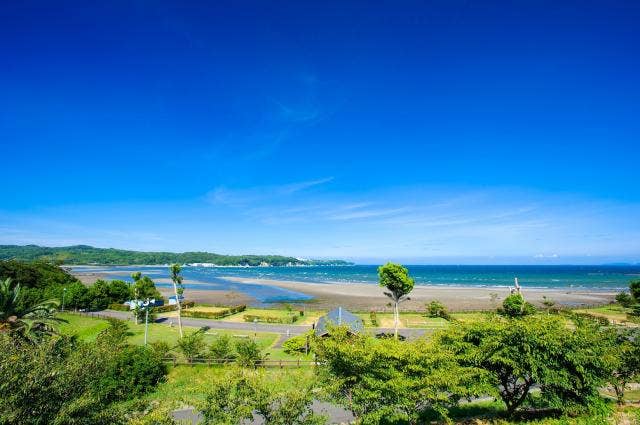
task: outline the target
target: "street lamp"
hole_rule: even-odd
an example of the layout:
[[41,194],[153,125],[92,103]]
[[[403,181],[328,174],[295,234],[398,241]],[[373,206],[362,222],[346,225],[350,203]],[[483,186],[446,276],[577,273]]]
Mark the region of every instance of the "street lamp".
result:
[[257,337],[257,327],[258,319],[256,318],[254,318],[254,336]]
[[65,297],[67,289],[65,286],[63,289],[62,304],[61,312],[62,311],[64,311],[65,299]]

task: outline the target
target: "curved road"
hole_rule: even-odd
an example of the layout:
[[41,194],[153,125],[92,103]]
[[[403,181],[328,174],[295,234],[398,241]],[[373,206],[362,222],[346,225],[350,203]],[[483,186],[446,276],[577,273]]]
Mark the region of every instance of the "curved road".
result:
[[[299,335],[304,333],[311,329],[311,325],[292,325],[276,324],[236,322],[228,322],[220,320],[210,319],[182,318],[182,323],[184,326],[201,327],[207,326],[212,329],[217,329],[247,331],[252,331],[277,333],[285,335],[288,334],[292,336]],[[104,310],[94,313],[84,313],[87,315],[106,316],[129,321],[132,317],[130,312],[108,310]],[[412,339],[417,338],[425,334],[427,330],[423,329],[399,329],[399,334],[407,338]],[[176,318],[172,318],[160,317],[155,320],[155,323],[170,325],[171,323],[176,324]],[[393,333],[393,328],[375,328],[375,333]],[[368,331],[373,333],[374,329],[368,329]]]

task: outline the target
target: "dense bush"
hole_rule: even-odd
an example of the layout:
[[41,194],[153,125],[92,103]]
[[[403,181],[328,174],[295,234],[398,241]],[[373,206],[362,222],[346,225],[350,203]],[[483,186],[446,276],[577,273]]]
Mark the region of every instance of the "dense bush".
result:
[[308,342],[311,337],[310,333],[300,335],[296,336],[290,338],[283,343],[283,347],[285,352],[291,354],[303,353],[307,352],[308,348]]
[[[168,304],[163,306],[155,307],[151,310],[156,313],[161,313],[175,311],[177,310],[177,304],[173,304],[171,305]],[[195,306],[195,302],[191,301],[184,301],[180,303],[183,310],[182,313],[183,317],[186,312],[185,309],[191,308]]]
[[444,304],[437,300],[432,300],[427,306],[427,313],[428,317],[433,318],[442,318],[446,320],[450,320],[450,316],[446,307]]
[[255,322],[253,321],[269,323],[290,324],[295,323],[298,319],[300,317],[294,314],[290,314],[286,316],[279,316],[259,315],[247,314],[243,316],[244,322]]
[[257,365],[263,358],[260,352],[260,350],[256,342],[252,339],[241,339],[236,341],[235,346],[235,350],[237,354],[236,361],[240,366],[249,367]]
[[623,307],[627,308],[631,306],[634,302],[634,300],[632,296],[627,292],[626,291],[622,291],[616,295],[615,300]]
[[211,383],[211,387],[205,395],[205,399],[198,406],[202,413],[203,424],[220,425],[232,425],[250,423],[257,417],[259,422],[268,425],[320,425],[326,423],[326,418],[315,414],[311,408],[314,396],[313,388],[306,382],[297,382],[288,390],[281,390],[274,388],[272,381],[259,371],[254,372],[231,370]]
[[118,322],[98,336],[95,342],[85,343],[69,337],[53,337],[35,346],[11,339],[6,335],[0,333],[0,423],[7,424],[118,424],[124,422],[124,415],[113,408],[117,403],[152,390],[165,374],[165,367],[156,356],[150,355],[151,351],[141,347],[132,347],[125,344],[126,326]]
[[523,296],[519,293],[514,293],[505,298],[502,307],[499,311],[499,313],[508,317],[521,317],[529,315],[534,314],[536,310],[535,306],[525,300]]

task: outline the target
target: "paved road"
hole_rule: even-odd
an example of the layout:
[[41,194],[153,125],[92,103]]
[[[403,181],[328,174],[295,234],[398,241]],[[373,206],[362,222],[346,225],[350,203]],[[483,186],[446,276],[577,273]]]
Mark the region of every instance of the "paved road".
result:
[[[200,327],[207,326],[212,329],[236,330],[241,331],[250,331],[267,332],[283,334],[289,333],[292,336],[299,335],[304,333],[311,329],[311,325],[292,325],[276,324],[236,322],[229,322],[211,319],[182,318],[182,324],[185,326]],[[131,313],[122,311],[104,310],[96,313],[96,315],[112,317],[129,321],[132,317]],[[423,329],[399,329],[399,334],[409,339],[413,339],[424,335],[426,331]],[[173,317],[169,318],[164,317],[159,317],[155,323],[177,326],[177,319]],[[393,333],[393,329],[389,328],[377,328],[374,333]],[[90,315],[93,313],[86,313]]]

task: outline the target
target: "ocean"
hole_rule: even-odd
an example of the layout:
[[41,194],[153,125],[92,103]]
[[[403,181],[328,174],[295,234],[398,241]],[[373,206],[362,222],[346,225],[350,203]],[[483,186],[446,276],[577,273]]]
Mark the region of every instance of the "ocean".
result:
[[[640,266],[525,266],[416,265],[407,267],[417,285],[466,286],[477,287],[505,287],[513,285],[514,277],[518,277],[520,285],[526,288],[575,289],[598,291],[617,291],[627,288],[630,280],[640,278]],[[257,299],[260,303],[291,302],[308,300],[313,297],[298,292],[267,285],[252,285],[229,281],[224,277],[238,277],[248,279],[262,279],[296,281],[318,283],[329,283],[333,282],[377,284],[377,266],[369,265],[349,266],[270,267],[183,267],[183,274],[186,279],[196,280],[205,284],[197,284],[198,289],[209,290],[231,290],[245,293]],[[169,277],[168,268],[161,266],[130,266],[96,267],[75,266],[76,271],[109,272],[113,279],[130,280],[130,274],[135,271],[141,271],[153,279]],[[169,284],[157,283],[157,287]],[[196,286],[187,284],[186,289]]]

